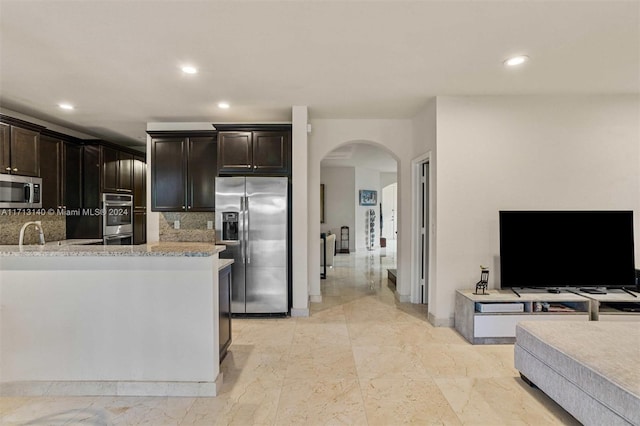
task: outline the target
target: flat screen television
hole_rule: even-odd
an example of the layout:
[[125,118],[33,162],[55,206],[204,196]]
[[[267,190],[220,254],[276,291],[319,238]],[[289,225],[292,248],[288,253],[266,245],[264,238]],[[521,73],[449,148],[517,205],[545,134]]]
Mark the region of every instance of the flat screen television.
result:
[[500,274],[501,288],[521,287],[544,288],[569,287],[605,287],[610,288],[635,287],[633,211],[500,211]]

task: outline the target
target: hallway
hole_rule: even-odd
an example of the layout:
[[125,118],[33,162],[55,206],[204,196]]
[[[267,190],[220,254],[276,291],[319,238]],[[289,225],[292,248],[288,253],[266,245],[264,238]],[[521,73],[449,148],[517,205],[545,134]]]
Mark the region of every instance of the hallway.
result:
[[335,424],[390,425],[405,423],[425,424],[528,425],[579,424],[543,393],[524,384],[513,367],[513,345],[472,346],[451,328],[435,328],[425,321],[426,314],[424,306],[398,303],[387,285],[386,266],[394,264],[393,256],[380,257],[369,251],[336,256],[334,268],[329,270],[327,280],[322,280],[323,303],[311,304],[312,316],[308,318],[233,320],[234,341],[222,366],[225,382],[217,398],[63,397],[0,398],[3,425],[135,425],[139,424],[160,425],[303,425]]

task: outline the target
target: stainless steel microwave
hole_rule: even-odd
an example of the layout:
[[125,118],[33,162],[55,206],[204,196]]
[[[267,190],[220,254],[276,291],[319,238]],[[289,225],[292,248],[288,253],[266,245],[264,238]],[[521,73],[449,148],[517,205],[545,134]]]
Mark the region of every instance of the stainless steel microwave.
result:
[[0,174],[0,208],[42,208],[42,203],[41,198],[42,182],[42,178],[11,175],[5,174]]

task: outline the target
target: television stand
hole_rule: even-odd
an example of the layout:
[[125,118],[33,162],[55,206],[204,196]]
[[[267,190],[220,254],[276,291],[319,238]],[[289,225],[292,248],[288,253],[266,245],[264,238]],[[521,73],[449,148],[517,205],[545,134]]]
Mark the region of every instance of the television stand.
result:
[[[472,344],[490,344],[515,343],[515,326],[520,321],[555,320],[584,321],[590,320],[591,304],[590,299],[580,295],[568,293],[554,294],[543,292],[527,292],[518,288],[519,296],[511,290],[491,290],[489,295],[480,296],[473,294],[473,290],[457,290],[455,299],[454,322],[456,330]],[[631,296],[625,295],[630,300]]]
[[593,294],[607,294],[607,290],[606,289],[592,288],[579,288],[579,291],[584,293]]
[[610,321],[616,320],[621,321],[640,321],[640,300],[638,297],[638,291],[620,291],[623,289],[611,289],[605,294],[584,293],[584,297],[591,299],[591,320]]

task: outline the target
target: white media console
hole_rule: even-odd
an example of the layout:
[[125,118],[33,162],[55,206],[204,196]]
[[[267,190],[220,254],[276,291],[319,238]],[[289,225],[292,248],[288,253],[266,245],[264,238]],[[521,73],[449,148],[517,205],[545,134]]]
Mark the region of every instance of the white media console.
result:
[[640,293],[637,298],[620,290],[611,290],[606,294],[576,294],[564,291],[560,293],[549,293],[544,290],[518,290],[520,297],[510,290],[487,290],[487,295],[476,295],[473,290],[457,290],[455,302],[455,329],[473,344],[515,343],[515,326],[520,321],[554,320],[559,321],[587,321],[591,320],[610,321],[640,321],[640,312],[628,312],[628,306],[640,308]]

